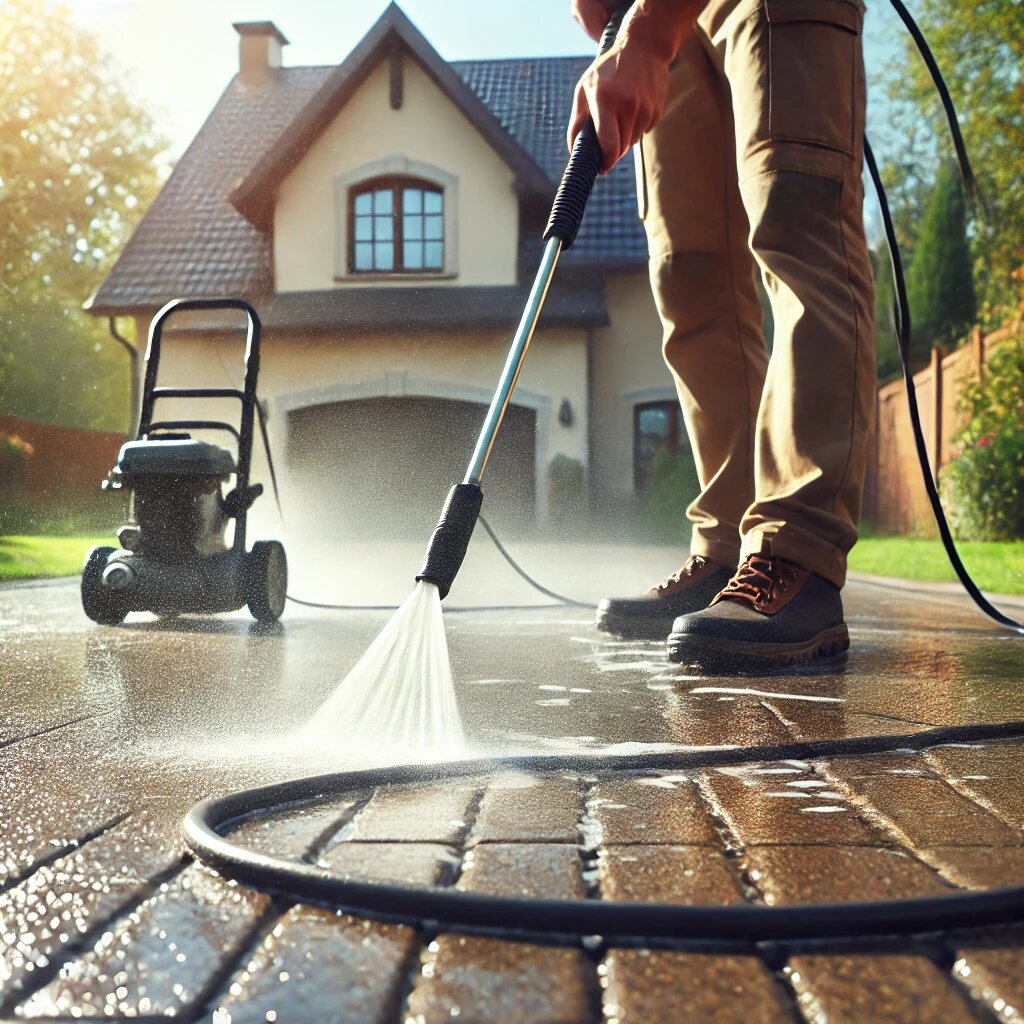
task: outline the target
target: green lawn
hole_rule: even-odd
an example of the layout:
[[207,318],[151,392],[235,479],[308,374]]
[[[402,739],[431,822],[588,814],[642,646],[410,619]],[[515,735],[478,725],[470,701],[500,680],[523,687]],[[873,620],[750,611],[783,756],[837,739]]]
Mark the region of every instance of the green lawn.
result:
[[0,580],[11,580],[41,577],[68,576],[80,573],[86,552],[93,546],[103,544],[116,546],[116,540],[109,536],[41,536],[10,536],[0,537]]
[[[95,544],[117,545],[111,536],[0,536],[0,580],[76,575],[80,572],[86,551]],[[856,572],[926,581],[956,581],[939,540],[868,536],[860,540],[850,554],[850,570]],[[982,589],[993,593],[1024,594],[1024,542],[993,543],[963,543],[958,546],[968,570]]]
[[[869,537],[859,540],[849,556],[850,571],[924,581],[955,581],[956,577],[939,540],[892,537]],[[1024,594],[1024,541],[1012,542],[966,542],[958,544],[958,550],[966,568],[981,589],[992,593]]]

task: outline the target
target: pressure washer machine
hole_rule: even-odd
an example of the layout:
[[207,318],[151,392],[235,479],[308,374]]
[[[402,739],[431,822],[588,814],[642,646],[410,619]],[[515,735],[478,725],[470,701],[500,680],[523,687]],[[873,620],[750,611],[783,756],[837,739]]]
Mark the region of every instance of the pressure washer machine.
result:
[[[276,541],[258,541],[246,550],[247,512],[263,491],[262,484],[249,484],[256,416],[264,429],[256,391],[259,368],[261,324],[253,306],[240,298],[174,300],[163,307],[152,321],[147,349],[138,428],[134,439],[124,444],[103,486],[105,490],[130,492],[128,520],[117,533],[122,548],[94,547],[86,557],[81,580],[82,605],[88,617],[99,624],[116,625],[131,611],[150,611],[162,616],[233,611],[245,605],[258,622],[275,622],[284,610],[287,588],[287,561],[283,545]],[[243,389],[162,387],[156,385],[165,325],[174,312],[238,309],[247,315]],[[238,428],[224,421],[203,419],[154,420],[154,407],[160,399],[234,399],[242,406]],[[190,431],[218,431],[233,435],[236,451],[193,437]]]

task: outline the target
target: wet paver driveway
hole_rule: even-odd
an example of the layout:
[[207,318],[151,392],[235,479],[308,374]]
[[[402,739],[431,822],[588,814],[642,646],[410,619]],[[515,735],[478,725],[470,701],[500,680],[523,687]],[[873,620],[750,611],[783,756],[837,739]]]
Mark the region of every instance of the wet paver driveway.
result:
[[[597,938],[568,946],[460,935],[359,919],[234,884],[190,859],[180,837],[180,819],[199,797],[345,764],[313,763],[285,739],[331,691],[384,622],[385,613],[322,614],[290,610],[279,630],[256,632],[244,617],[156,623],[143,615],[114,630],[95,627],[81,616],[73,583],[0,589],[4,682],[0,854],[0,1019],[161,1018],[217,1022],[352,1022],[1003,1021],[1024,1020],[1024,935],[1011,930],[953,933],[865,945],[617,948]],[[468,738],[476,753],[662,749],[659,745],[754,748],[748,762],[653,772],[494,771],[455,780],[362,791],[242,827],[240,842],[349,876],[522,896],[714,904],[827,902],[917,896],[1024,883],[1024,741],[1012,737],[911,749],[899,740],[937,727],[1024,721],[1024,646],[990,628],[961,601],[853,584],[846,593],[853,645],[848,661],[818,673],[702,678],[666,662],[659,645],[610,641],[592,630],[585,612],[555,608],[449,614],[448,636]],[[852,737],[891,737],[891,751],[855,757],[840,744]]]

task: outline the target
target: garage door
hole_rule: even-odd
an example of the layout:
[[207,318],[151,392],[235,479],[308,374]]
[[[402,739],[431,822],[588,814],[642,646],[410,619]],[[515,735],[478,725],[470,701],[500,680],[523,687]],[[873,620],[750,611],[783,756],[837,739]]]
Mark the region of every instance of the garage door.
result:
[[[290,502],[324,514],[350,537],[426,536],[435,524],[449,486],[462,480],[487,408],[479,403],[432,398],[404,397],[358,400],[309,407],[289,413],[288,465],[293,489]],[[528,408],[510,406],[490,459],[484,482],[484,509],[490,521],[509,527],[527,525],[535,519],[535,457],[536,413]]]

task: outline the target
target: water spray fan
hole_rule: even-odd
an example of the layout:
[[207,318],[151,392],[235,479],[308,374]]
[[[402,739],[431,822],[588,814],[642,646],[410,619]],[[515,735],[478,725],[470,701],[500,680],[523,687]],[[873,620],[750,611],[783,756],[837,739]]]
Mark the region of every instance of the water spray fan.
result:
[[[481,481],[495,440],[516,384],[549,289],[560,254],[574,243],[589,198],[600,170],[602,156],[593,120],[589,119],[576,138],[553,203],[543,237],[545,241],[541,262],[463,481],[450,489],[438,524],[431,537],[417,581],[435,584],[442,599],[446,597],[463,563],[482,505]],[[599,54],[609,51],[629,6],[628,2],[613,13],[601,37]]]

